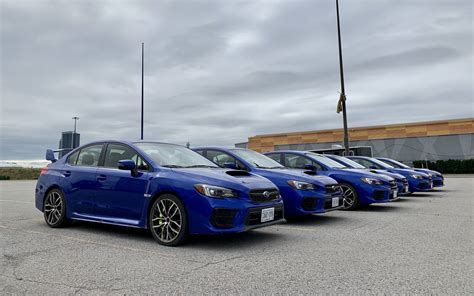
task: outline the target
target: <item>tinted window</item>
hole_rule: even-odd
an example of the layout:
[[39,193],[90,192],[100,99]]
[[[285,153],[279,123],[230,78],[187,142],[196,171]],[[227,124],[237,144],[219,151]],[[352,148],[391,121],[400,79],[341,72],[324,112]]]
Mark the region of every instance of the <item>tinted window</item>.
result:
[[329,158],[322,155],[310,152],[306,154],[311,157],[311,158],[317,162],[322,164],[330,168],[345,168],[347,167]]
[[114,168],[118,168],[118,161],[123,160],[129,159],[134,160],[139,170],[148,170],[149,166],[146,163],[138,154],[135,150],[128,146],[117,144],[108,144],[105,156],[104,165],[106,167]]
[[280,163],[281,163],[281,159],[280,154],[268,154],[270,155],[265,155],[268,157]]
[[224,167],[226,163],[230,163],[234,164],[238,169],[246,170],[245,165],[234,157],[224,152],[212,150],[207,150],[206,154],[208,159],[222,167]]
[[285,166],[292,168],[303,169],[304,169],[305,165],[313,165],[319,170],[323,170],[323,167],[317,163],[303,156],[295,154],[286,154],[288,153],[284,154],[284,158]]
[[79,152],[79,150],[75,152],[69,156],[67,163],[70,165],[76,165],[76,162],[78,158],[80,150]]
[[140,142],[134,144],[146,153],[146,154],[154,160],[156,164],[166,167],[180,167],[184,168],[188,167],[219,167],[201,155],[185,147],[177,145],[160,143],[155,143]]
[[97,166],[99,161],[100,155],[102,148],[103,144],[98,144],[100,145],[94,145],[83,148],[80,152],[79,155],[76,165],[81,166]]
[[283,166],[279,163],[270,158],[265,155],[259,153],[252,150],[244,149],[232,149],[232,152],[238,156],[243,159],[248,163],[256,167],[261,168],[267,169],[270,168],[283,168]]
[[365,168],[369,168],[376,167],[378,169],[382,168],[378,166],[377,165],[370,162],[364,159],[354,158],[355,159],[351,159],[358,163],[365,167]]

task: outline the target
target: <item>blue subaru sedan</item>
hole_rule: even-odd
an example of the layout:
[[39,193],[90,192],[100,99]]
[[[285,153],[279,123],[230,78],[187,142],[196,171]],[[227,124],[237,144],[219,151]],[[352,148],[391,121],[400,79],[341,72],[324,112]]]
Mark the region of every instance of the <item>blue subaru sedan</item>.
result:
[[398,173],[404,176],[408,179],[409,185],[409,193],[417,192],[422,191],[427,191],[431,190],[433,186],[432,181],[432,177],[427,174],[421,172],[417,172],[411,169],[402,169],[396,168],[386,163],[374,158],[362,156],[349,156],[347,157],[357,162],[366,167],[373,169],[378,169],[385,170],[389,172]]
[[172,144],[149,142],[102,141],[85,145],[72,151],[57,161],[50,149],[47,153],[47,159],[53,162],[43,169],[37,183],[35,199],[36,207],[43,212],[46,223],[51,227],[60,227],[66,225],[69,220],[83,220],[131,227],[148,228],[158,243],[169,246],[181,244],[189,234],[214,234],[244,231],[277,223],[283,221],[283,203],[277,187],[265,178],[246,172],[221,168],[188,148]]
[[397,185],[394,179],[390,177],[349,168],[322,155],[311,152],[303,151],[275,151],[264,154],[279,162],[286,167],[297,169],[308,169],[318,174],[328,176],[336,180],[342,188],[345,208],[349,210],[354,209],[359,205],[368,205],[374,203],[383,203],[398,199]]
[[290,219],[295,216],[299,216],[326,212],[343,208],[343,202],[340,188],[335,180],[331,178],[323,176],[316,176],[310,172],[308,174],[302,171],[288,170],[277,162],[264,155],[252,150],[237,148],[202,147],[193,149],[215,163],[222,167],[227,167],[249,172],[262,176],[268,179],[278,186],[284,202],[285,218]]
[[327,157],[342,164],[347,167],[360,170],[367,171],[378,174],[388,175],[390,177],[394,178],[397,183],[398,191],[399,196],[407,195],[409,192],[409,184],[407,178],[400,174],[396,173],[389,172],[385,170],[367,168],[356,162],[348,158],[342,156],[329,154],[323,154]]
[[444,177],[440,172],[433,170],[421,168],[413,168],[396,160],[388,158],[377,157],[376,159],[377,159],[386,163],[396,168],[403,169],[409,169],[427,174],[432,177],[433,187],[443,187],[444,185]]

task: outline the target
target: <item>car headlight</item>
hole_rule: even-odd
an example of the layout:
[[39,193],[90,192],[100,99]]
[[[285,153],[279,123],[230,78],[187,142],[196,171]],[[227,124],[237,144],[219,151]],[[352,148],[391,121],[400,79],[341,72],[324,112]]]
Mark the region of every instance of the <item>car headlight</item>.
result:
[[372,178],[364,177],[360,179],[365,183],[373,185],[381,185],[384,183],[381,180]]
[[423,176],[422,175],[412,174],[410,176],[415,179],[423,179]]
[[202,184],[197,184],[193,187],[201,194],[212,198],[220,198],[235,197],[238,195],[233,190],[226,188],[217,186]]
[[316,186],[310,183],[300,181],[290,180],[289,179],[288,183],[290,186],[296,189],[301,190],[314,190]]

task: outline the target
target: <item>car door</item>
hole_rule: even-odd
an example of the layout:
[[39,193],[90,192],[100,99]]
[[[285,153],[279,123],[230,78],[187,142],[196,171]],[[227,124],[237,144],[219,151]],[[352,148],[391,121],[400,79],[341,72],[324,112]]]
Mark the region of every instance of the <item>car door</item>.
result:
[[[98,215],[104,220],[109,220],[118,223],[137,225],[141,219],[144,212],[144,207],[146,203],[149,179],[151,175],[149,171],[150,167],[145,161],[134,149],[127,145],[118,143],[108,143],[105,149],[104,160],[97,170],[97,178],[100,184],[96,195],[97,211]],[[134,160],[137,165],[138,171],[138,175],[132,175],[131,171],[118,169],[118,160],[130,159]]]
[[66,198],[67,208],[69,216],[86,218],[94,216],[95,212],[95,194],[99,184],[98,180],[96,178],[97,168],[102,151],[103,144],[93,144],[82,148],[69,156],[61,171],[62,177],[60,182],[60,186],[63,190]]

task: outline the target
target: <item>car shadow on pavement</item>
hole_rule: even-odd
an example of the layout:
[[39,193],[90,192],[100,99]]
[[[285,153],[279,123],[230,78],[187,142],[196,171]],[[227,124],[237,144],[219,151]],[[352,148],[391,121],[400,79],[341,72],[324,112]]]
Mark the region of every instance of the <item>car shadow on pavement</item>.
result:
[[393,212],[402,210],[404,208],[398,207],[396,206],[396,202],[399,202],[397,201],[393,202],[389,203],[391,204],[374,204],[366,206],[362,206],[355,210],[355,211],[362,212]]
[[428,193],[414,193],[408,196],[409,198],[412,197],[418,198],[419,197],[442,197],[442,195],[439,195],[435,193],[430,193],[426,192]]
[[231,249],[255,248],[256,245],[267,245],[270,243],[279,241],[283,235],[276,232],[268,232],[261,230],[253,230],[245,232],[213,235],[191,235],[186,244],[181,247],[186,248],[213,249],[233,250]]
[[66,229],[70,228],[78,231],[85,232],[92,234],[96,234],[110,236],[114,236],[128,238],[147,240],[153,240],[151,233],[146,229],[136,228],[106,224],[82,221],[75,220]]
[[322,215],[314,214],[316,215],[309,215],[292,217],[291,219],[287,219],[287,224],[290,225],[300,226],[307,225],[311,225],[315,224],[320,225],[326,225],[340,222],[341,221],[346,219],[348,219],[340,216],[336,216]]

